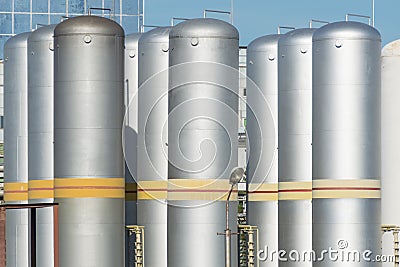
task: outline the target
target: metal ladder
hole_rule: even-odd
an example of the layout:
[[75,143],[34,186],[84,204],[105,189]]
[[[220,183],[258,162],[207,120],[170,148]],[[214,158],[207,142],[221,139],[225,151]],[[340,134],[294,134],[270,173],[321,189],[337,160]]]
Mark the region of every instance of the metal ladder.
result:
[[245,225],[238,225],[240,237],[244,236],[246,241],[243,242],[241,238],[240,245],[240,266],[247,267],[254,267],[259,266],[259,262],[256,258],[256,254],[258,250],[258,245],[259,235],[257,226]]
[[382,227],[381,228],[383,233],[388,232],[392,232],[393,236],[394,246],[394,265],[395,267],[399,267],[400,258],[399,255],[399,238],[400,226],[392,225],[382,225]]
[[143,267],[144,265],[144,226],[130,225],[125,227],[128,232],[128,245],[129,257],[128,255],[129,265],[127,266],[134,267]]

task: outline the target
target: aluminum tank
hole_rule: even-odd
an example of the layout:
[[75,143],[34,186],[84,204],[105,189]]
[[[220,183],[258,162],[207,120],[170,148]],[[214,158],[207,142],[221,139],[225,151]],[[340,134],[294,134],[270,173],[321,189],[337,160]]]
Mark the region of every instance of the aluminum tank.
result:
[[[124,129],[124,136],[123,140],[124,144],[125,172],[125,225],[137,225],[137,186],[136,182],[137,176],[137,150],[138,102],[138,98],[137,94],[138,88],[138,41],[142,33],[134,33],[126,36],[125,39],[125,49],[124,60],[125,64],[124,73],[124,100],[125,106]],[[129,247],[127,241],[126,244],[125,253],[126,266],[128,266]]]
[[80,16],[63,21],[55,28],[54,87],[54,138],[55,202],[60,203],[59,212],[59,236],[60,266],[72,267],[85,266],[107,267],[112,266],[124,267],[124,199],[125,195],[124,166],[122,147],[122,133],[124,109],[123,79],[124,73],[124,31],[118,24],[111,20],[95,16]]
[[[399,107],[400,92],[398,85],[400,82],[400,76],[398,72],[400,65],[400,40],[396,40],[388,44],[382,49],[381,62],[382,79],[381,80],[382,91],[381,100],[382,105],[381,124],[381,149],[382,153],[381,157],[382,193],[382,225],[395,225],[400,226],[400,214],[396,212],[398,200],[398,190],[400,187],[400,181],[397,176],[400,170],[398,162],[398,152],[400,148],[400,128],[398,122],[400,119],[400,105]],[[393,235],[389,233],[383,236],[382,245],[383,255],[393,255]],[[393,266],[393,263],[386,263],[382,266]]]
[[[168,189],[168,266],[181,267],[224,266],[224,236],[217,236],[217,232],[223,232],[225,228],[225,203],[229,189],[228,179],[233,168],[237,166],[238,113],[238,31],[231,25],[223,21],[212,19],[194,19],[177,24],[170,32],[169,88],[168,147],[169,156],[168,175],[169,180]],[[236,230],[237,202],[231,201],[231,229]],[[232,266],[236,265],[236,237],[232,236]]]
[[[4,199],[7,204],[23,204],[28,202],[28,105],[27,101],[28,79],[28,66],[27,53],[28,39],[31,33],[20,33],[11,38],[5,43],[4,50],[4,111],[5,115],[4,122],[4,192]],[[6,210],[6,251],[7,267],[28,267],[28,210]]]
[[[248,224],[258,226],[259,232],[259,249],[266,251],[267,247],[269,251],[278,249],[278,137],[277,126],[278,112],[278,42],[280,35],[274,34],[257,38],[248,45],[247,52],[247,75],[248,75],[246,100],[247,104],[247,123],[246,127],[247,131],[248,149],[247,179],[248,185],[247,220]],[[269,258],[260,262],[260,266],[279,266],[276,259],[272,264]],[[259,256],[264,257],[266,252]]]
[[[313,266],[380,266],[374,257],[381,253],[380,244],[381,205],[380,196],[380,91],[380,69],[381,37],[377,30],[365,24],[354,22],[337,22],[322,27],[315,32],[313,38],[313,162],[313,248],[318,255],[323,250],[333,248],[345,254],[349,251],[358,251],[361,255],[360,263],[340,259],[334,261],[326,257]],[[369,256],[372,260],[368,262],[362,257],[366,250],[373,252]]]
[[159,27],[143,34],[139,41],[139,74],[138,79],[139,83],[138,100],[138,181],[138,225],[145,226],[145,266],[152,267],[167,267],[167,205],[166,201],[167,193],[167,173],[168,163],[166,146],[168,129],[167,119],[168,115],[168,39],[171,27]]
[[[29,101],[28,110],[28,159],[29,163],[28,170],[28,175],[29,183],[28,187],[29,203],[52,203],[54,200],[54,177],[53,160],[54,156],[53,149],[53,116],[54,112],[53,105],[54,100],[53,95],[54,90],[53,85],[53,63],[54,57],[53,53],[54,49],[53,40],[54,31],[56,24],[39,28],[31,34],[28,40],[28,97]],[[53,224],[53,212],[52,208],[37,209],[37,225],[36,229],[37,237],[37,256],[36,261],[38,266],[49,267],[54,266],[54,257],[53,253],[54,249]]]
[[[278,112],[279,116],[278,131],[279,163],[278,161],[279,189],[279,249],[289,252],[293,250],[301,251],[311,251],[312,247],[312,137],[312,38],[315,29],[296,29],[287,33],[280,38],[278,46],[279,55],[278,92]],[[280,261],[279,266],[312,266],[312,261],[302,261],[294,260],[286,256],[287,261]]]

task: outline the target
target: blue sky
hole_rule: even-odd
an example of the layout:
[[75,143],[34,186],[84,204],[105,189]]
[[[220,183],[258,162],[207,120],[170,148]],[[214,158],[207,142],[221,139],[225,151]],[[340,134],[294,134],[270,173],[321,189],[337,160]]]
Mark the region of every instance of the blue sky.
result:
[[[234,0],[234,24],[238,29],[240,33],[240,45],[246,45],[252,40],[260,36],[277,32],[278,25],[291,26],[298,28],[307,27],[310,19],[315,19],[331,21],[335,21],[344,20],[346,13],[354,13],[366,15],[371,15],[372,11],[372,0],[282,0],[278,1],[266,0]],[[145,24],[169,25],[172,17],[180,17],[191,18],[203,16],[203,9],[230,10],[230,0],[146,0],[145,13]],[[400,38],[400,0],[375,0],[375,27],[381,32],[383,45],[389,42]],[[214,18],[229,19],[224,15],[213,15]]]

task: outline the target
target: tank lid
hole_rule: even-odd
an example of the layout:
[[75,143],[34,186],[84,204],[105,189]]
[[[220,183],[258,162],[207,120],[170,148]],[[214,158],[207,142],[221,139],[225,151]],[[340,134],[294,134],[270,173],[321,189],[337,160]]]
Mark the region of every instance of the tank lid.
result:
[[195,37],[202,38],[216,38],[235,39],[239,39],[239,35],[238,31],[235,27],[228,23],[224,21],[219,20],[210,18],[199,18],[197,19],[193,19],[182,22],[173,27],[170,34],[170,38],[191,38]]
[[328,39],[363,39],[380,41],[381,37],[380,33],[374,28],[364,23],[357,22],[351,21],[339,21],[341,22],[336,22],[328,24],[318,29],[315,33],[313,37],[313,41]]
[[277,49],[278,40],[282,36],[278,34],[270,34],[272,35],[268,35],[260,37],[255,39],[248,45],[247,50],[248,51],[257,51],[261,52],[266,51],[273,49]]
[[53,40],[54,32],[54,30],[57,25],[55,24],[52,25],[44,26],[37,29],[31,34],[28,40],[28,42],[49,41]]
[[290,31],[280,37],[279,41],[279,45],[293,45],[310,44],[312,43],[312,39],[313,35],[316,30],[317,29],[311,28],[299,28],[301,29],[297,29]]
[[112,20],[105,18],[97,16],[80,16],[65,20],[56,26],[54,33],[55,37],[64,35],[85,34],[96,34],[101,35],[120,36],[124,36],[124,31],[120,25]]
[[31,32],[23,32],[25,33],[21,33],[12,37],[7,40],[4,46],[4,49],[20,48],[27,47],[27,43],[28,39],[31,34]]
[[400,40],[396,40],[394,41],[393,41],[384,46],[382,50],[382,57],[389,57],[396,56],[400,56]]
[[166,27],[158,27],[151,30],[147,32],[143,33],[139,40],[139,43],[168,43],[169,41],[169,34],[171,30],[172,27],[168,27],[170,26]]

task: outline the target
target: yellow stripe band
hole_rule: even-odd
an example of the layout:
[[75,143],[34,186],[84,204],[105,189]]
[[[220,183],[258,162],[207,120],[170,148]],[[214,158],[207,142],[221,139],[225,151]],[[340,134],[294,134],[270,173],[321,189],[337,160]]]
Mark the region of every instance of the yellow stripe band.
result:
[[54,197],[57,198],[120,198],[125,199],[125,178],[56,178],[54,184]]
[[45,199],[54,198],[54,181],[52,180],[30,180],[28,183],[28,191],[29,199]]
[[248,187],[248,201],[277,201],[278,199],[278,184],[276,183],[250,183]]
[[[179,200],[220,201],[226,201],[229,192],[231,187],[228,180],[224,179],[169,179],[168,188],[168,200],[179,201]],[[237,200],[237,189],[235,188],[232,192],[230,199],[232,201]]]
[[280,182],[279,185],[279,200],[311,200],[312,198],[312,182],[310,181],[303,181],[297,182]]
[[125,200],[128,201],[136,201],[137,199],[137,184],[135,183],[126,183],[125,186]]
[[159,181],[138,181],[137,190],[137,199],[140,200],[166,200],[167,198],[167,181],[161,181],[157,180]]
[[4,184],[4,201],[27,201],[28,199],[28,183],[26,182],[7,182],[5,183]]
[[320,199],[326,199],[349,198],[366,198],[377,199],[381,198],[380,184],[380,180],[364,179],[330,180],[313,180],[313,198]]

